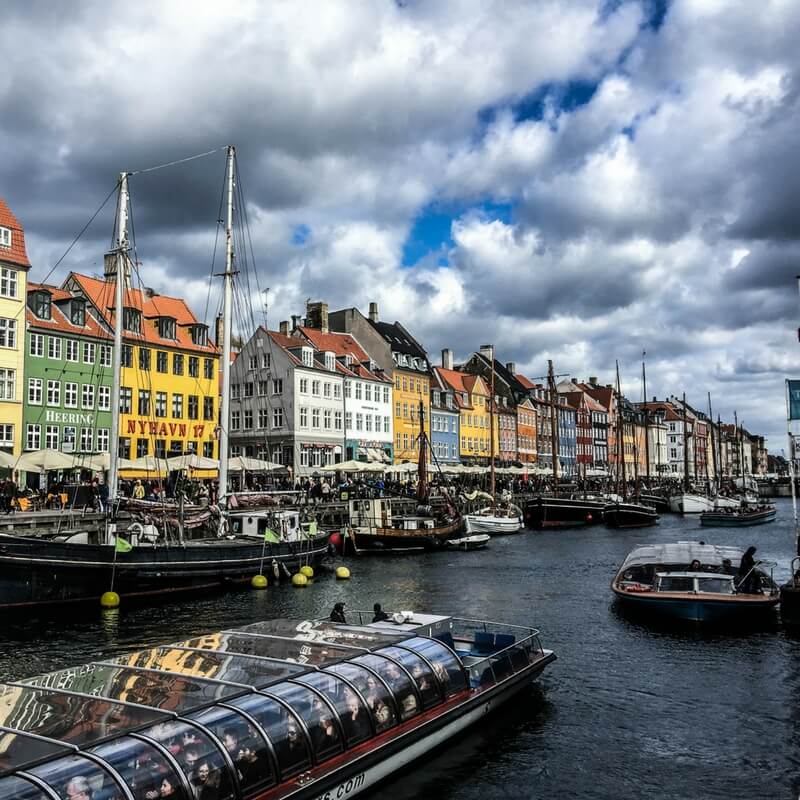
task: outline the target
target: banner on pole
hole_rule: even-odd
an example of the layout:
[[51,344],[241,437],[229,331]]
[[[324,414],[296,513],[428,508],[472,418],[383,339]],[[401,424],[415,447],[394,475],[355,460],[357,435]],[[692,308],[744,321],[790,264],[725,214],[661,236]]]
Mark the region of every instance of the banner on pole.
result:
[[788,420],[800,420],[800,380],[787,380],[787,402]]

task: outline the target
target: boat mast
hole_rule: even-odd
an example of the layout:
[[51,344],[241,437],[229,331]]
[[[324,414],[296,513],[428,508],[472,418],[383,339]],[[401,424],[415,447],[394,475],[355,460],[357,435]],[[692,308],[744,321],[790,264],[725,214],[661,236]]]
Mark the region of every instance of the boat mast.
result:
[[683,414],[683,426],[684,474],[684,490],[688,492],[690,486],[688,468],[689,463],[688,456],[688,443],[689,439],[688,432],[687,411],[686,400],[684,391],[682,400]]
[[224,282],[223,305],[223,338],[221,358],[222,362],[222,374],[219,449],[219,479],[218,502],[222,506],[227,495],[228,479],[229,426],[230,396],[230,364],[232,329],[233,264],[234,260],[233,233],[233,208],[235,147],[229,145],[227,149],[227,209],[226,232],[226,264],[223,276]]
[[108,508],[112,509],[118,494],[118,473],[120,418],[121,364],[124,298],[129,245],[127,233],[128,209],[128,172],[121,172],[119,178],[119,189],[117,215],[115,298],[114,342],[112,366],[112,392],[109,467],[108,477],[109,501]]
[[[739,430],[738,415],[736,409],[734,412],[734,432],[736,444],[738,467],[738,472],[740,476],[744,476],[742,456],[738,432]],[[744,483],[742,481],[742,487],[744,487]]]
[[623,501],[627,500],[627,482],[625,458],[624,437],[624,424],[622,410],[622,400],[619,371],[618,360],[615,361],[616,369],[617,399],[617,415],[618,443],[617,445],[620,470],[622,489]]
[[711,399],[711,395],[708,391],[709,424],[711,441],[712,459],[713,468],[716,486],[719,487],[721,482],[720,480],[716,449],[714,429],[713,415]]
[[427,439],[424,426],[424,405],[422,400],[419,400],[419,407],[420,431],[419,438],[418,475],[417,500],[423,503],[427,498],[428,493],[427,486]]
[[649,415],[647,401],[646,374],[644,358],[647,352],[643,351],[642,372],[642,379],[644,406],[645,438],[645,450],[646,464],[645,475],[648,491],[650,490],[650,459],[649,436]]
[[548,360],[548,390],[550,402],[551,418],[552,462],[553,480],[554,481],[553,492],[557,491],[559,476],[558,465],[558,461],[560,446],[558,431],[557,414],[557,398],[554,373],[552,360]]
[[495,388],[494,349],[492,344],[490,353],[491,367],[491,382],[490,421],[490,493],[492,497],[492,507],[494,510],[495,504],[495,463],[494,418]]

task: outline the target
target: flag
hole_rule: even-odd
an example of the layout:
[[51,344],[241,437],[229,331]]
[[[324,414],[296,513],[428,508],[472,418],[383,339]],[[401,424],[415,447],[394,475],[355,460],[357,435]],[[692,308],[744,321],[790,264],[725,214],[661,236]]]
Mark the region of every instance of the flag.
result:
[[115,537],[115,549],[117,553],[126,553],[131,551],[133,547],[128,541],[122,538]]
[[276,532],[270,529],[271,528],[266,528],[264,534],[264,541],[271,543],[279,543],[280,539]]
[[787,402],[788,420],[800,420],[800,380],[787,380]]

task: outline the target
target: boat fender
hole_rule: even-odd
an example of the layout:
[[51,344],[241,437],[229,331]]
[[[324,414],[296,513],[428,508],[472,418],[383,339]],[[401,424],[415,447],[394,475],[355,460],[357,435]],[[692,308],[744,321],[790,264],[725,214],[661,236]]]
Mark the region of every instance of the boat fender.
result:
[[291,578],[291,574],[288,568],[285,563],[281,562],[280,566],[282,567],[283,572],[286,577]]
[[625,587],[624,587],[626,591],[634,593],[644,593],[652,591],[652,587],[646,584],[637,583],[635,584],[631,584]]
[[280,571],[279,566],[277,561],[273,559],[272,564],[273,575],[277,579],[281,578],[280,577]]

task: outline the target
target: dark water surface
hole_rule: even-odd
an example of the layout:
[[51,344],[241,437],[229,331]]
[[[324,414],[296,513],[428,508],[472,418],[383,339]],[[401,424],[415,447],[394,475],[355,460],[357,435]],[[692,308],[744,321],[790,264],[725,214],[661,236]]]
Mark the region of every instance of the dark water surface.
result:
[[354,579],[342,583],[325,574],[306,590],[277,585],[265,591],[207,595],[150,608],[27,622],[4,620],[0,629],[0,680],[12,680],[264,618],[286,616],[304,618],[325,615],[338,599],[351,609],[371,607],[376,600],[391,609],[411,609],[535,625],[558,658],[535,687],[461,739],[370,793],[372,798],[597,798],[797,798],[800,786],[800,639],[790,637],[777,624],[766,630],[718,633],[650,627],[627,618],[615,608],[608,584],[627,552],[638,543],[699,539],[718,544],[757,545],[760,559],[778,561],[775,578],[786,579],[794,547],[789,500],[778,500],[778,523],[744,530],[701,529],[697,520],[665,515],[657,528],[622,533],[600,527],[562,532],[532,532],[492,540],[489,551],[402,557],[366,557],[348,562]]

